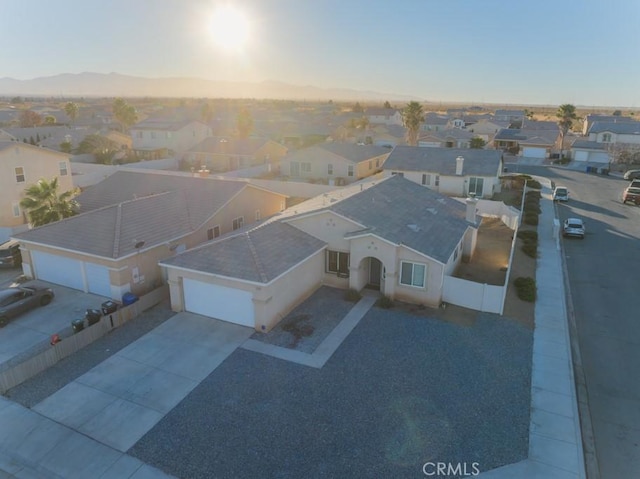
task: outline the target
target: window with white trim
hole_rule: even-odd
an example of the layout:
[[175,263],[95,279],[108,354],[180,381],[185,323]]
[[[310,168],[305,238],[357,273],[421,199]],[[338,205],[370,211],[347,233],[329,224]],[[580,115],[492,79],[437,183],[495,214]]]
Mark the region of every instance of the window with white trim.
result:
[[349,165],[348,168],[347,176],[349,177],[353,177],[354,175],[354,167],[353,165]]
[[301,171],[303,172],[310,173],[311,171],[311,163],[309,162],[301,162],[300,167]]
[[15,217],[19,217],[21,216],[21,212],[19,202],[12,202],[12,206],[13,216]]
[[59,162],[59,172],[60,176],[67,176],[68,174],[67,163],[66,161],[63,161]]
[[333,175],[333,164],[329,163],[327,166],[327,174],[329,175]]
[[24,168],[22,167],[15,167],[14,170],[17,184],[18,183],[24,183],[25,181],[25,175]]
[[426,268],[425,264],[401,261],[401,265],[400,284],[420,288],[425,288]]
[[429,174],[422,174],[422,185],[429,186],[431,185],[431,175]]
[[373,169],[373,160],[369,160],[368,164],[369,170]]
[[609,133],[604,133],[602,136],[602,142],[607,143],[611,142],[611,134]]
[[341,252],[328,250],[326,253],[326,272],[330,273],[334,273],[342,275],[349,275],[349,266],[350,254],[345,252]]
[[440,177],[441,176],[437,175],[435,177],[435,186],[439,186],[440,182]]
[[255,221],[260,221],[261,219],[261,214],[260,210],[256,210],[255,213]]
[[220,236],[220,226],[216,224],[213,228],[209,228],[207,231],[207,240],[211,240]]
[[236,230],[243,227],[244,223],[244,218],[245,217],[241,216],[234,219],[233,220],[232,230]]

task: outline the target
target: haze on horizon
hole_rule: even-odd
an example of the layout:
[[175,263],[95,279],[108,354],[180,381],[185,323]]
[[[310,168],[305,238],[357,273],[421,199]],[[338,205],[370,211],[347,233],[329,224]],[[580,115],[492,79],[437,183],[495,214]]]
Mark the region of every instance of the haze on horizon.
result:
[[415,96],[436,102],[475,102],[482,103],[608,105],[634,108],[640,106],[640,65],[636,60],[640,45],[640,3],[636,0],[613,0],[605,4],[589,0],[538,0],[534,2],[506,2],[499,0],[437,2],[433,1],[333,0],[243,0],[236,1],[194,0],[113,0],[109,2],[80,2],[76,0],[24,0],[0,4],[0,42],[7,47],[2,50],[0,76],[24,80],[66,73],[99,72],[147,77],[184,77],[243,82],[277,81],[298,85],[365,90]]

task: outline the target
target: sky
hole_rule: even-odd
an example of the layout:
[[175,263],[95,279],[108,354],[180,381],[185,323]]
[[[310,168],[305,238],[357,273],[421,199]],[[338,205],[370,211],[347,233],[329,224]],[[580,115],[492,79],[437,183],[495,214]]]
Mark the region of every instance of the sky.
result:
[[[427,101],[528,104],[640,107],[640,0],[437,0],[115,0],[0,0],[0,77],[28,79],[65,73],[110,72],[147,77],[191,77],[215,80],[258,82],[268,80],[327,88],[346,88],[415,96]],[[232,6],[248,20],[246,43],[236,48],[222,48],[214,41],[211,27],[213,12],[222,6]]]

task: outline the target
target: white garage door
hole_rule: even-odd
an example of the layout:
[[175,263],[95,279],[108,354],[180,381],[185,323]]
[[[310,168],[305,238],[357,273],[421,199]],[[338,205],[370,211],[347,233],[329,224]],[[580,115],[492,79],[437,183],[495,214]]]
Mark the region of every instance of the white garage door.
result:
[[522,156],[524,157],[537,158],[542,158],[542,159],[546,158],[546,148],[528,147],[524,147],[523,150]]
[[594,152],[589,152],[589,161],[591,162],[604,163],[608,164],[609,162],[609,154],[606,152],[598,152],[592,151]]
[[88,292],[111,298],[111,285],[110,281],[109,270],[104,266],[91,263],[84,263],[85,270],[88,286]]
[[439,147],[441,146],[441,142],[433,142],[423,141],[419,141],[418,144],[419,147]]
[[252,293],[236,289],[184,278],[183,285],[185,307],[186,311],[250,327],[255,327],[255,320]]
[[574,156],[574,160],[577,161],[588,161],[589,157],[589,153],[586,151],[576,151]]
[[35,277],[42,280],[80,290],[84,290],[84,285],[82,273],[82,263],[81,261],[54,255],[38,251],[31,252]]

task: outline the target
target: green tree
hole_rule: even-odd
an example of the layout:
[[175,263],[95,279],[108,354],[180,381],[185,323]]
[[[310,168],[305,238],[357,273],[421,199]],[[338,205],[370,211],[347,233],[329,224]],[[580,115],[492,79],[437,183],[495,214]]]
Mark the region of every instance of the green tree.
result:
[[622,111],[620,110],[616,110],[614,111],[613,111],[612,115],[615,116],[622,116]]
[[26,210],[31,225],[35,227],[51,223],[77,214],[77,203],[73,198],[78,191],[72,190],[59,194],[58,191],[58,177],[49,181],[41,179],[36,183],[28,187],[25,191],[25,196],[20,202],[20,206]]
[[120,98],[116,98],[113,103],[112,107],[114,116],[116,120],[121,125],[121,129],[123,133],[132,125],[137,122],[138,119],[136,110],[133,106],[128,104],[124,99]]
[[57,121],[55,117],[51,115],[47,115],[44,119],[44,124],[47,125],[55,125]]
[[572,126],[574,121],[578,119],[575,106],[571,104],[564,104],[559,106],[556,115],[558,119],[558,124],[560,128],[561,134],[561,146],[560,157],[563,158],[564,144],[565,136]]
[[417,146],[417,142],[420,126],[424,121],[424,116],[422,106],[421,104],[415,101],[410,101],[402,111],[403,124],[407,129],[407,143],[412,146]]
[[78,105],[73,102],[69,102],[65,104],[64,110],[67,115],[71,120],[72,125],[73,124],[78,114]]
[[249,110],[245,108],[240,110],[237,116],[237,126],[238,134],[239,138],[248,138],[252,132],[254,123],[253,124],[253,119]]
[[470,144],[470,148],[473,149],[480,149],[484,148],[486,144],[485,140],[479,137],[475,137],[471,139]]
[[32,145],[36,145],[36,142],[33,136],[30,136],[29,143]]
[[364,112],[364,108],[362,106],[359,102],[356,102],[354,106],[352,107],[352,111],[355,113],[362,113]]
[[72,145],[70,142],[66,141],[65,141],[61,143],[60,143],[59,147],[61,152],[70,154],[72,150]]
[[93,154],[98,162],[104,164],[111,164],[114,156],[119,150],[118,144],[109,138],[96,134],[88,135],[80,142],[76,151],[79,154]]
[[383,107],[387,109],[391,109],[392,107],[389,101],[385,101]]

